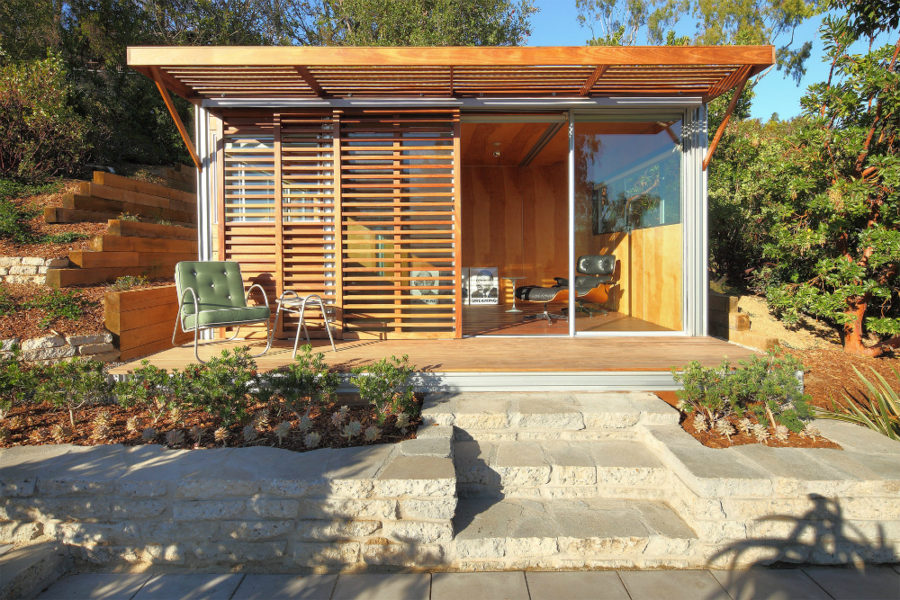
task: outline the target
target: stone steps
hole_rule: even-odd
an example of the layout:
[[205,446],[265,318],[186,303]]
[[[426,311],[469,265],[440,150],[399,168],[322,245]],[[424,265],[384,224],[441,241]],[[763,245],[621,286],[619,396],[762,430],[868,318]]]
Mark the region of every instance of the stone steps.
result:
[[667,471],[655,456],[640,442],[623,440],[579,440],[573,441],[548,440],[544,441],[454,441],[454,461],[456,469],[458,494],[462,497],[480,496],[526,498],[579,498],[583,497],[661,499],[665,498],[666,492]]
[[537,500],[533,499],[477,497],[460,500],[454,523],[457,567],[466,570],[493,570],[535,568],[677,567],[690,563],[698,541],[695,533],[673,510],[663,503],[654,501],[602,499],[598,498]]
[[66,573],[70,565],[70,558],[65,548],[53,542],[44,541],[4,551],[0,556],[0,600],[11,600],[23,598],[32,598]]

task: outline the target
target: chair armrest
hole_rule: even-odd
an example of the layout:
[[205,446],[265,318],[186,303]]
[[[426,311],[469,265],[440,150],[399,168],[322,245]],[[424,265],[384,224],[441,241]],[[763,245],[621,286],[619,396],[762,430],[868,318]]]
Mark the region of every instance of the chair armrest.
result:
[[556,281],[555,287],[561,287],[568,286],[568,279],[563,277],[554,277],[555,283]]
[[184,297],[188,291],[192,295],[195,312],[194,311],[195,318],[199,318],[199,307],[197,294],[193,288],[188,287],[183,290],[181,295],[178,299],[178,305],[179,317],[182,323],[182,329],[184,329],[183,325],[185,316],[182,311]]
[[254,288],[259,288],[260,292],[261,292],[264,299],[266,308],[270,310],[270,307],[266,292],[265,291],[260,284],[253,284],[247,291],[245,297],[245,306],[249,305],[248,303],[250,294]]

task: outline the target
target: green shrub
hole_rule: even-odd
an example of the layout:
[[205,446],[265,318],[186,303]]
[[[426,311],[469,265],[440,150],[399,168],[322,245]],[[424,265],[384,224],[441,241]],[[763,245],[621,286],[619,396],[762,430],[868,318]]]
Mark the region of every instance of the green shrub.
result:
[[166,370],[150,365],[148,360],[143,360],[140,368],[129,373],[128,379],[116,383],[114,391],[118,403],[125,409],[139,404],[149,412],[155,425],[163,414],[175,406],[175,397],[179,387],[179,373],[170,375]]
[[0,238],[8,239],[17,244],[27,244],[36,242],[39,239],[30,226],[30,220],[37,215],[37,211],[21,207],[6,199],[0,199]]
[[0,316],[4,316],[12,314],[16,311],[16,304],[13,298],[8,293],[4,286],[0,283]]
[[845,393],[844,398],[845,402],[842,407],[832,402],[832,410],[817,410],[817,416],[858,424],[878,432],[892,439],[900,441],[900,381],[900,372],[892,369],[893,374],[898,382],[892,386],[884,376],[872,369],[875,381],[869,380],[854,367],[854,371],[868,393],[864,395],[864,402],[860,402]]
[[313,354],[311,345],[303,345],[293,363],[286,366],[278,372],[279,377],[270,378],[278,393],[283,399],[287,408],[300,418],[306,403],[319,403],[323,404],[333,399],[339,380],[337,373],[331,372],[324,360],[324,356],[321,352]]
[[52,181],[41,184],[26,183],[18,180],[0,177],[0,199],[14,199],[25,198],[37,195],[54,193],[60,191],[63,186],[61,181]]
[[63,318],[77,321],[81,319],[84,313],[84,309],[94,304],[72,290],[68,291],[56,290],[55,289],[37,295],[33,298],[22,303],[21,307],[25,309],[40,309],[45,312],[38,325],[42,329],[48,328],[56,319]]
[[192,364],[187,366],[177,379],[176,397],[183,401],[220,418],[225,426],[243,422],[248,418],[251,404],[253,399],[250,395],[251,383],[257,378],[256,363],[250,355],[247,347],[233,349],[232,353],[224,349],[219,357],[214,357],[203,365]]
[[90,237],[88,234],[73,232],[63,232],[56,234],[49,234],[42,237],[40,241],[44,243],[61,244],[67,244],[86,239]]
[[13,346],[9,351],[0,353],[0,420],[4,419],[14,404],[27,402],[33,397],[39,377],[40,367],[27,365],[20,360],[21,351],[18,346]]
[[70,103],[71,88],[67,81],[67,74],[63,61],[56,55],[45,59],[17,62],[5,62],[0,54],[0,140],[0,174],[26,181],[39,182],[60,174],[73,173],[80,170],[89,150],[87,138],[89,128],[86,120],[77,114]]
[[146,285],[149,281],[148,277],[141,275],[138,276],[128,275],[117,277],[114,283],[109,286],[114,290],[119,291],[125,291],[139,286]]
[[683,388],[677,392],[683,412],[703,412],[711,422],[731,415],[742,416],[748,411],[752,412],[760,423],[780,424],[795,432],[801,431],[810,417],[809,396],[803,393],[801,383],[796,373],[803,370],[802,364],[793,357],[776,357],[771,354],[765,357],[755,356],[749,360],[740,361],[736,368],[725,359],[718,367],[706,368],[696,361],[691,361],[681,372],[673,368],[673,377]]
[[47,401],[59,408],[68,410],[71,426],[75,428],[74,412],[82,407],[107,401],[113,388],[108,376],[105,363],[91,359],[77,357],[70,360],[52,364],[44,369],[44,378],[38,386],[35,397],[36,401]]
[[352,368],[354,382],[358,387],[361,398],[375,407],[377,420],[381,425],[390,414],[409,413],[415,408],[415,400],[411,378],[415,367],[408,364],[408,355],[403,355],[400,359],[393,355],[388,359],[383,359],[370,365]]

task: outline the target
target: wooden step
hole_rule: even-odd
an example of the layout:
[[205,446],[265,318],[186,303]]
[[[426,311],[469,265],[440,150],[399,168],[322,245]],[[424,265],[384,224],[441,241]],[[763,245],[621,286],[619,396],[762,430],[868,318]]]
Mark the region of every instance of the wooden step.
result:
[[196,259],[196,253],[158,253],[71,251],[68,259],[76,266],[83,269],[114,267],[154,267],[162,264],[173,265],[180,261]]
[[78,193],[82,195],[111,200],[115,200],[153,207],[163,208],[182,211],[190,213],[196,213],[196,202],[183,202],[167,198],[98,184],[90,182],[81,182]]
[[192,240],[186,240],[180,239],[176,240],[156,238],[138,237],[127,237],[111,235],[95,236],[90,243],[91,249],[98,252],[134,252],[157,253],[192,253],[193,259],[197,259],[197,245],[196,238]]
[[162,185],[144,182],[101,171],[95,171],[93,175],[93,182],[98,184],[162,197],[189,203],[196,202],[196,196],[193,194],[167,187]]
[[109,221],[108,235],[128,237],[162,238],[188,240],[196,241],[197,237],[197,229],[189,227],[163,225],[131,221],[124,221],[116,219]]
[[97,222],[101,223],[116,218],[120,215],[121,211],[115,212],[106,211],[102,212],[75,209],[59,207],[44,207],[44,219],[47,224],[63,224],[87,222]]
[[46,285],[57,288],[67,287],[75,285],[83,285],[115,281],[116,278],[127,275],[138,276],[146,276],[152,278],[173,277],[175,261],[168,264],[162,264],[150,267],[112,267],[85,269],[51,269],[47,271]]
[[163,219],[185,223],[193,223],[196,219],[196,214],[191,212],[118,200],[102,198],[80,194],[66,194],[63,199],[63,208],[103,212],[108,212],[120,214],[127,212],[144,218]]

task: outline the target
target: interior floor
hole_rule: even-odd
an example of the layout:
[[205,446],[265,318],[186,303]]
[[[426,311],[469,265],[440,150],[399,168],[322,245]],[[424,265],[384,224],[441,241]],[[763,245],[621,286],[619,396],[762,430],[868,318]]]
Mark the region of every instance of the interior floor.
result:
[[[463,307],[463,336],[488,335],[567,335],[569,326],[566,319],[553,319],[552,323],[544,319],[526,319],[526,316],[543,312],[543,304],[524,303],[517,306],[522,312],[516,313],[508,312],[510,305],[469,305]],[[671,330],[648,321],[632,317],[620,312],[610,311],[603,315],[596,311],[592,317],[579,311],[576,318],[576,331],[669,331]],[[565,305],[551,305],[550,310],[551,314],[560,314]]]

